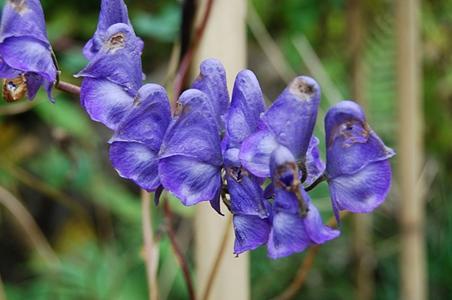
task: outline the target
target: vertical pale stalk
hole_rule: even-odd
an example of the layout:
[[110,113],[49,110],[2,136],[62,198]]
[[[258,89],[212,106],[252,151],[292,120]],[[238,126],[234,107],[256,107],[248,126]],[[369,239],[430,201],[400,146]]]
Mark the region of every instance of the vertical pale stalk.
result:
[[[353,232],[353,241],[352,245],[355,264],[355,279],[356,285],[355,300],[372,300],[374,297],[374,280],[373,276],[375,265],[375,256],[373,252],[372,241],[372,215],[368,214],[357,214],[352,216]],[[347,34],[349,38],[349,47],[351,78],[351,83],[352,97],[365,109],[367,105],[367,101],[365,91],[365,72],[363,58],[363,54],[364,40],[366,32],[366,25],[363,16],[365,1],[359,0],[348,0],[347,5]]]
[[400,221],[401,247],[400,260],[401,282],[401,299],[418,300],[426,299],[427,294],[424,233],[424,200],[418,186],[424,184],[419,181],[423,161],[422,120],[421,84],[420,37],[420,0],[397,0],[396,5],[397,43],[397,76],[399,134],[398,164],[400,192]]
[[[220,264],[211,288],[209,299],[221,300],[226,299],[242,300],[249,298],[249,263],[247,254],[243,254],[236,258],[233,254],[233,243],[234,239],[232,227],[227,221],[228,217],[222,217],[215,213],[208,203],[202,203],[196,207],[195,228],[196,254],[197,286],[198,297],[204,293],[212,267],[214,266],[218,249],[222,243],[222,236],[225,226],[229,226],[230,230],[225,247],[224,256]],[[200,62],[205,59],[210,57],[219,59],[224,64],[227,73],[228,85],[231,91],[236,74],[246,66],[246,33],[245,26],[246,6],[247,0],[215,0],[212,9],[210,17],[202,40],[197,51],[193,66],[193,75],[197,74]],[[206,1],[201,0],[199,15],[203,15]],[[224,206],[222,210],[229,214]]]
[[156,246],[154,242],[154,238],[152,226],[151,203],[150,194],[142,189],[141,193],[142,211],[142,226],[144,245],[144,256],[146,268],[147,275],[149,296],[149,300],[158,300],[159,298],[157,279],[158,255]]

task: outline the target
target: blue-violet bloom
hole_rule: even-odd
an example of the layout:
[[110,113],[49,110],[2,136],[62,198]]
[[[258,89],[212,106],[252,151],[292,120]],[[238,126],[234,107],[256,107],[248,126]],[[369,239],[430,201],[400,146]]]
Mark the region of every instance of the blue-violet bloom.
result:
[[17,91],[18,87],[14,82],[16,78],[22,78],[22,82],[26,83],[27,95],[30,100],[34,99],[40,87],[43,86],[47,93],[50,101],[55,102],[51,94],[52,88],[56,81],[57,77],[57,71],[52,56],[52,49],[48,39],[45,24],[44,14],[39,0],[7,0],[3,9],[0,30],[0,77],[6,78],[6,87],[11,94]]
[[240,146],[244,139],[256,131],[260,122],[260,116],[264,112],[265,108],[262,92],[257,79],[253,73],[247,69],[239,73],[236,77],[232,95],[231,102],[226,118],[226,135],[223,143],[225,148],[224,161],[225,174],[230,198],[230,208],[233,215],[233,221],[235,233],[234,253],[239,254],[245,251],[252,250],[266,243],[270,231],[269,208],[270,204],[264,199],[261,184],[261,180],[249,172],[241,165],[239,157]]
[[141,57],[143,46],[142,40],[135,35],[132,28],[128,24],[118,23],[109,27],[105,34],[107,38],[104,41],[100,50],[89,63],[77,76],[84,77],[81,88],[81,102],[82,106],[87,112],[92,120],[100,122],[109,128],[115,130],[124,116],[131,108],[135,97],[142,83],[142,74]]
[[139,90],[131,109],[122,120],[110,141],[110,161],[121,177],[133,180],[138,185],[149,192],[156,191],[160,185],[160,181],[158,171],[158,156],[164,135],[171,120],[171,115],[169,101],[165,89],[157,84],[146,84]]
[[303,251],[308,247],[315,244],[321,244],[338,236],[340,232],[323,224],[320,214],[303,188],[300,179],[300,174],[295,157],[289,149],[284,146],[279,146],[271,153],[270,168],[274,187],[275,197],[272,210],[272,226],[268,242],[268,256],[274,259],[290,255],[294,253]]
[[367,123],[364,112],[358,104],[352,101],[342,101],[329,109],[325,117],[325,123],[327,154],[326,173],[335,216],[339,220],[339,211],[346,210],[356,213],[367,213],[372,211],[384,201],[390,188],[391,180],[391,167],[388,159],[396,154],[392,149],[388,148]]
[[128,11],[126,6],[123,0],[102,0],[98,23],[97,28],[93,36],[87,43],[84,47],[83,53],[88,60],[90,60],[99,52],[108,36],[107,32],[109,27],[118,23],[128,24],[133,32],[133,29],[128,16]]
[[315,80],[306,76],[301,76],[294,79],[271,106],[263,115],[261,119],[260,130],[245,139],[241,147],[239,156],[242,163],[245,168],[258,177],[270,177],[270,157],[272,152],[280,145],[287,147],[295,157],[302,169],[303,177],[308,176],[307,168],[311,168],[309,176],[310,181],[313,181],[323,173],[323,165],[318,154],[318,140],[312,136],[317,114],[318,107],[320,102],[320,88]]

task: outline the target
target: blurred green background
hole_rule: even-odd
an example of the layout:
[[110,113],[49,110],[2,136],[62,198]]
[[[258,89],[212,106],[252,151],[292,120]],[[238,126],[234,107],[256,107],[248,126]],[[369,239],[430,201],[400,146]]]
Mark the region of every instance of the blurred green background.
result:
[[[135,185],[119,178],[108,162],[108,130],[89,120],[76,99],[55,90],[57,104],[50,104],[42,92],[34,102],[23,102],[9,105],[4,102],[0,103],[0,186],[14,194],[36,221],[44,235],[33,242],[19,224],[22,212],[12,214],[4,206],[0,207],[0,273],[7,299],[147,299],[146,275],[141,254],[142,248],[139,191]],[[426,161],[426,198],[429,295],[431,299],[448,299],[452,293],[452,86],[452,2],[445,0],[422,1],[423,101],[424,105]],[[350,42],[346,0],[285,0],[281,1],[253,0],[252,3],[284,58],[285,74],[312,74],[310,67],[312,60],[297,49],[301,37],[320,59],[322,68],[332,80],[327,92],[339,94],[351,99]],[[366,31],[361,52],[365,71],[362,79],[370,123],[389,147],[396,147],[395,24],[392,0],[363,1]],[[132,22],[138,35],[144,39],[143,68],[148,81],[166,83],[173,45],[179,38],[181,7],[180,1],[164,0],[143,1],[126,0]],[[78,83],[72,76],[87,64],[80,50],[95,30],[100,2],[94,1],[43,0],[49,36],[59,61],[63,80]],[[352,299],[355,291],[354,264],[350,218],[342,224],[342,236],[322,246],[299,297],[305,299]],[[397,182],[385,204],[374,213],[372,229],[375,299],[395,299],[399,296]],[[281,293],[292,280],[306,254],[299,254],[275,261],[268,260],[264,248],[251,253],[251,290],[253,299],[268,299]],[[159,278],[162,299],[186,299],[187,291],[166,235],[161,210],[157,210],[154,217],[160,248]],[[256,72],[268,101],[275,98],[286,84],[266,56],[260,35],[249,30],[249,68]],[[194,210],[185,208],[173,200],[172,205],[177,215],[175,226],[181,246],[193,267],[191,222]],[[311,194],[325,218],[332,216],[326,186],[322,185]],[[322,106],[325,111],[333,99],[324,96]],[[319,118],[316,131],[321,135],[323,121]],[[56,256],[47,248],[49,242]]]

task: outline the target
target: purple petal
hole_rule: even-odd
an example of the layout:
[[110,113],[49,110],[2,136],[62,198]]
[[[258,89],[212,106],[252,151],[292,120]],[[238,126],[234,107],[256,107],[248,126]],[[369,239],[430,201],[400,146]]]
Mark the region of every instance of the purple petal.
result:
[[248,70],[243,70],[237,75],[234,86],[231,104],[226,119],[227,134],[229,139],[229,143],[231,147],[239,147],[244,139],[256,131],[260,120],[260,115],[264,112],[265,108],[262,92],[254,73]]
[[316,244],[321,244],[333,239],[340,235],[340,231],[336,229],[331,228],[325,225],[322,220],[321,216],[319,212],[310,199],[308,194],[302,189],[303,196],[308,202],[308,211],[307,216],[303,218],[303,222],[305,226],[306,231],[311,241]]
[[328,112],[325,118],[325,124],[327,148],[327,171],[329,178],[333,178],[343,175],[351,175],[357,172],[371,163],[388,159],[395,154],[393,150],[386,147],[382,141],[368,125],[365,119],[364,113],[359,105],[351,101],[342,101],[331,108]]
[[244,140],[240,149],[239,157],[242,163],[245,168],[256,176],[261,177],[270,177],[270,170],[269,166],[271,153],[279,146],[274,136],[270,131],[266,130],[261,130],[252,135]]
[[[233,214],[239,214],[254,215],[263,218],[268,217],[268,213],[264,204],[263,192],[258,180],[252,175],[238,175],[239,178],[233,178],[237,176],[227,176],[228,189],[231,199],[231,210]],[[228,168],[227,172],[232,172],[232,170]]]
[[219,215],[224,216],[224,215],[221,211],[221,190],[219,189],[216,196],[212,199],[209,202],[211,206]]
[[109,128],[115,130],[127,112],[131,109],[133,102],[133,97],[128,94],[123,88],[107,80],[87,78],[85,78],[82,83],[80,97],[82,105],[89,115],[92,120],[102,123]]
[[390,188],[391,180],[391,168],[388,160],[384,160],[369,164],[358,172],[352,175],[345,175],[329,180],[329,187],[332,201],[337,215],[337,211],[346,210],[356,213],[368,213],[372,211],[384,201]]
[[305,164],[307,173],[307,177],[303,185],[307,187],[313,184],[319,177],[323,175],[326,167],[324,162],[321,160],[320,155],[319,148],[318,150],[319,141],[317,137],[313,136],[311,139],[306,155],[306,159]]
[[141,86],[142,78],[141,56],[143,47],[143,41],[135,35],[131,27],[125,24],[119,23],[110,27],[106,33],[106,39],[103,44],[101,49],[85,68],[76,75],[76,77],[87,77],[101,79],[106,79],[123,87],[132,94],[136,93]]
[[268,219],[262,219],[256,216],[242,215],[234,215],[233,220],[235,235],[234,250],[234,254],[239,254],[249,250],[253,250],[266,243],[267,242],[270,230],[270,224]]
[[157,153],[158,153],[165,133],[167,129],[171,119],[169,100],[166,93],[165,89],[159,85],[155,84],[146,84],[139,90],[135,100],[131,109],[121,122],[113,136],[112,141],[134,141],[141,142]]
[[276,212],[274,216],[267,246],[268,248],[268,256],[273,259],[275,259],[288,256],[294,253],[301,252],[311,245],[311,243],[302,220],[298,215],[282,212]]
[[0,78],[6,78],[10,79],[15,78],[19,76],[23,73],[22,71],[12,68],[0,57]]
[[159,172],[161,181],[164,187],[173,193],[181,200],[184,205],[193,205],[202,201],[209,201],[215,198],[218,194],[221,184],[220,167],[211,165],[192,158],[178,155],[162,158],[161,157],[159,164]]
[[3,41],[0,45],[0,55],[5,63],[10,67],[14,69],[19,70],[23,73],[31,72],[36,73],[43,77],[50,82],[54,82],[56,79],[56,69],[51,55],[51,51],[48,45],[36,39],[28,37],[23,37],[17,38],[11,37]]
[[201,108],[186,99],[187,98],[193,99],[194,103],[198,103],[202,100],[208,102],[209,98],[202,92],[194,89],[184,92],[181,96],[185,104],[182,109],[181,113],[171,124],[166,133],[161,147],[160,154],[161,158],[177,155],[182,155],[215,166],[221,166],[223,162],[222,158],[221,143],[217,128],[211,115],[207,114],[206,110]]
[[100,12],[99,19],[96,31],[93,36],[84,47],[83,52],[86,58],[90,60],[93,58],[96,53],[100,50],[105,39],[106,32],[110,26],[119,23],[123,23],[131,26],[130,19],[129,21],[127,7],[123,0],[102,0],[101,4],[101,8]]
[[2,12],[0,31],[0,42],[1,42],[10,37],[27,37],[36,39],[47,45],[49,47],[43,10],[39,0],[10,1],[6,1],[6,3]]
[[27,94],[29,99],[34,99],[40,87],[43,85],[44,81],[42,77],[39,74],[30,72],[25,74],[27,87]]
[[208,95],[214,109],[214,115],[217,121],[217,125],[221,128],[223,127],[222,117],[226,112],[229,102],[229,94],[227,89],[226,76],[225,70],[221,62],[215,59],[206,59],[201,63],[199,75],[192,85],[192,88],[200,90]]
[[113,166],[121,177],[133,180],[138,185],[142,188],[148,191],[154,191],[159,187],[160,183],[158,172],[158,161],[157,152],[143,144],[135,142],[122,142],[119,141],[111,143],[110,147],[110,159]]
[[267,111],[263,114],[262,120],[268,127],[271,132],[275,135],[277,141],[282,145],[288,147],[297,159],[304,160],[313,131],[317,115],[317,112],[320,100],[320,88],[315,80],[309,77],[301,76],[294,79]]

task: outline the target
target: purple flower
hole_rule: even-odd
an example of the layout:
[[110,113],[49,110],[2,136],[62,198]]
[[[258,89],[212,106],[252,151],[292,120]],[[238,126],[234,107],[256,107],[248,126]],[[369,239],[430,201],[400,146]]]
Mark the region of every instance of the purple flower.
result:
[[[245,168],[255,175],[261,177],[270,177],[270,169],[269,169],[271,153],[280,145],[286,146],[305,169],[308,161],[306,155],[316,154],[316,148],[318,143],[313,142],[311,148],[309,148],[316,119],[318,107],[320,100],[320,89],[317,83],[311,77],[301,76],[294,79],[273,104],[263,115],[261,124],[259,125],[260,130],[248,137],[243,143],[241,147],[239,156],[242,163]],[[308,163],[312,166],[312,161]],[[302,170],[306,174],[306,170]]]
[[107,32],[109,27],[117,23],[121,23],[129,25],[133,33],[133,29],[128,16],[128,11],[126,6],[123,0],[102,0],[101,4],[101,8],[97,28],[92,38],[88,41],[83,50],[85,57],[90,60],[100,51],[106,39],[108,39],[108,36]]
[[226,172],[226,179],[230,196],[230,207],[231,211],[234,215],[233,220],[236,237],[234,247],[234,253],[239,254],[245,251],[254,249],[267,242],[270,229],[268,206],[263,196],[263,192],[261,186],[261,180],[242,167],[239,158],[239,151],[242,141],[257,130],[261,114],[265,109],[262,92],[258,82],[254,74],[248,70],[244,70],[239,73],[236,78],[232,95],[231,105],[226,116],[226,136],[224,140],[225,147],[224,164]]
[[135,35],[132,28],[128,25],[119,23],[109,27],[105,34],[105,39],[98,53],[93,57],[89,63],[77,76],[84,77],[81,88],[81,103],[84,108],[92,119],[102,123],[111,129],[115,130],[124,116],[132,108],[133,100],[141,86],[142,79],[141,55],[143,47],[143,41]]
[[185,91],[178,100],[178,108],[175,117],[167,131],[160,152],[159,172],[163,186],[177,196],[184,205],[193,205],[202,201],[210,201],[211,206],[220,213],[221,172],[223,164],[223,159],[220,134],[221,121],[229,100],[226,85],[226,80],[224,68],[218,60],[208,59],[201,63],[201,72],[194,84],[192,89]]
[[131,109],[121,122],[110,141],[110,161],[121,177],[133,180],[138,185],[142,188],[148,191],[155,191],[160,185],[160,181],[158,173],[158,154],[163,138],[171,119],[169,101],[166,92],[163,87],[155,84],[146,84],[139,90]]
[[200,73],[193,83],[191,88],[198,89],[210,97],[213,111],[219,131],[221,132],[224,127],[224,116],[227,111],[229,103],[229,96],[227,88],[226,75],[225,70],[220,61],[211,58],[203,61],[200,66]]
[[313,204],[309,196],[304,190],[299,178],[299,172],[295,158],[289,149],[283,146],[279,146],[272,152],[270,166],[274,188],[275,196],[272,212],[272,225],[267,246],[269,257],[275,259],[290,255],[294,253],[299,252],[314,244],[321,244],[329,240],[336,238],[341,232],[324,225],[317,209]]
[[[6,83],[6,87],[9,93],[14,95],[18,90],[19,86],[15,82],[19,79],[26,84],[27,95],[30,100],[34,99],[40,87],[43,86],[47,92],[50,101],[54,101],[51,95],[51,91],[57,77],[57,71],[52,56],[52,50],[49,42],[47,36],[43,11],[39,0],[7,0],[3,10],[0,31],[0,77],[7,78]],[[18,100],[13,97],[13,100]]]
[[184,205],[193,205],[202,201],[209,201],[219,211],[219,202],[221,182],[221,169],[223,162],[221,150],[221,144],[210,99],[205,93],[194,89],[189,89],[182,94],[179,99],[179,112],[170,125],[164,138],[160,151],[159,173],[163,186],[177,196]]
[[380,205],[386,197],[390,187],[391,179],[391,170],[389,159],[395,155],[394,151],[386,146],[367,123],[364,113],[359,105],[351,101],[343,101],[330,108],[325,118],[326,141],[327,147],[327,161],[326,170],[333,207],[337,220],[340,210],[346,210],[356,213],[366,213],[370,212]]

